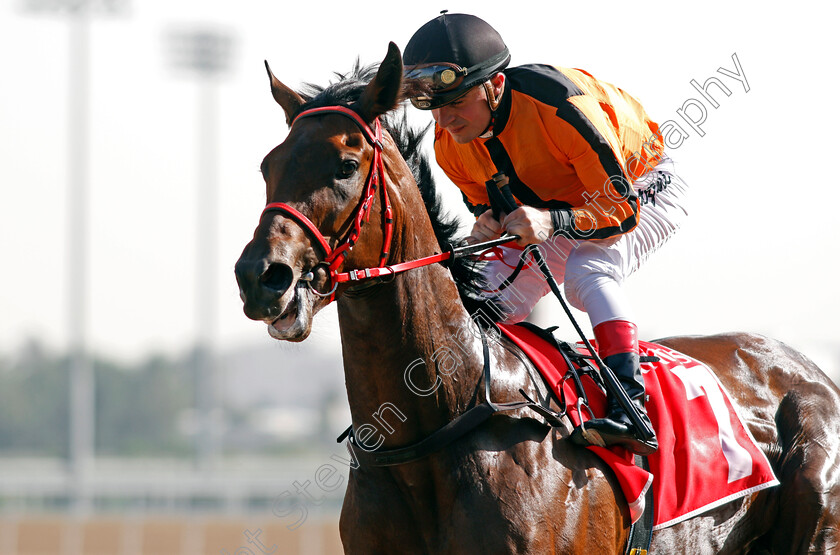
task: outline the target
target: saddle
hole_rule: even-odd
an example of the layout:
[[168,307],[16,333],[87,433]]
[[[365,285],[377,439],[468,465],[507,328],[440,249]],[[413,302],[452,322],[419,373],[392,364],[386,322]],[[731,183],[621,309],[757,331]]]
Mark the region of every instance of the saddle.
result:
[[[604,460],[613,470],[627,501],[632,521],[636,522],[647,512],[653,513],[650,530],[663,529],[736,499],[779,484],[766,456],[756,443],[737,411],[736,405],[708,366],[684,354],[659,344],[640,341],[640,359],[648,398],[646,408],[659,442],[659,450],[640,461],[629,451],[617,446],[606,448],[591,446],[586,447]],[[550,331],[528,324],[502,325],[498,329],[528,355],[557,397],[561,412],[576,426],[604,414],[606,406],[605,395],[596,372],[590,363],[591,354],[580,344],[573,345],[556,340]]]

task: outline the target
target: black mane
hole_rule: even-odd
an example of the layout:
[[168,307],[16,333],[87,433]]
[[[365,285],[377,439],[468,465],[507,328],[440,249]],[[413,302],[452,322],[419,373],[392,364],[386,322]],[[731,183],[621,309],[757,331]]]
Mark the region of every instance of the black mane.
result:
[[[422,150],[422,142],[432,125],[419,129],[413,128],[408,124],[406,110],[405,105],[381,118],[382,125],[393,138],[401,154],[411,170],[420,191],[439,245],[443,248],[459,243],[462,238],[458,236],[459,220],[445,211],[435,183],[429,158]],[[365,87],[376,74],[378,65],[361,66],[358,61],[349,74],[334,74],[338,80],[326,87],[307,83],[301,95],[306,101],[299,111],[320,107],[340,105],[349,106],[359,98]],[[465,307],[470,314],[481,313],[484,317],[477,320],[482,323],[486,319],[497,320],[502,311],[499,306],[482,294],[486,283],[481,272],[483,263],[466,258],[452,260],[449,268]]]

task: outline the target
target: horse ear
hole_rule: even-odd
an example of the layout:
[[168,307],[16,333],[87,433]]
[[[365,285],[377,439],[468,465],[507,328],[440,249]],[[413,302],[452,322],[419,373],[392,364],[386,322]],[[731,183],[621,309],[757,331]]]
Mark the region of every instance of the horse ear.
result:
[[272,95],[277,103],[285,110],[287,124],[291,126],[294,117],[304,103],[303,98],[293,90],[286,86],[275,77],[271,70],[267,61],[265,61],[265,65],[270,81]]
[[375,77],[366,87],[356,104],[357,112],[367,121],[372,121],[377,117],[397,107],[401,99],[401,93],[403,78],[403,67],[401,53],[395,43],[390,42],[387,53],[379,68]]

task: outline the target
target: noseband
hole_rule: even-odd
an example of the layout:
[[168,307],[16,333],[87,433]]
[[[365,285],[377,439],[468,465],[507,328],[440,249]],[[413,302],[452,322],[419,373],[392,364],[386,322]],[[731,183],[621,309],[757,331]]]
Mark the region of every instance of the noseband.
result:
[[357,271],[339,273],[338,269],[358,239],[363,224],[368,221],[375,198],[377,185],[381,184],[383,211],[382,210],[383,243],[378,267],[365,270],[371,278],[370,271],[386,267],[393,230],[393,215],[384,178],[384,165],[382,157],[382,129],[379,119],[374,119],[374,130],[354,111],[344,106],[328,106],[307,110],[299,114],[291,125],[303,118],[331,114],[339,114],[351,119],[360,129],[368,142],[374,149],[373,159],[359,203],[352,218],[351,228],[333,249],[314,223],[299,211],[285,203],[269,203],[264,209],[260,218],[269,212],[280,212],[300,225],[314,237],[326,255],[320,264],[326,265],[333,287],[328,293],[323,294],[315,290],[310,283],[314,277],[311,272],[301,277],[315,294],[334,300],[337,286],[342,282],[361,279]]

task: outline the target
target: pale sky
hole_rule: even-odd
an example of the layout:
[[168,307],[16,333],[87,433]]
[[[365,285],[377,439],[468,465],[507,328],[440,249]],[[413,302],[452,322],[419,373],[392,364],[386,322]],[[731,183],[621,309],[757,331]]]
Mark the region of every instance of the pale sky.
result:
[[[637,309],[642,338],[739,330],[765,333],[801,349],[825,367],[840,368],[838,272],[837,175],[832,169],[840,120],[833,98],[840,86],[833,57],[839,52],[835,23],[815,1],[797,3],[795,12],[778,10],[766,2],[707,2],[680,7],[671,2],[500,2],[396,3],[392,1],[290,3],[198,1],[135,2],[124,16],[96,16],[91,24],[90,264],[88,341],[91,349],[114,357],[134,358],[153,350],[178,353],[195,338],[197,162],[197,80],[172,74],[164,41],[168,30],[194,23],[224,30],[234,36],[233,68],[218,85],[220,214],[218,228],[218,344],[223,348],[271,342],[263,324],[248,321],[242,313],[232,267],[252,233],[266,198],[258,169],[262,157],[286,136],[283,113],[270,96],[263,65],[266,58],[277,76],[293,88],[304,82],[327,83],[334,71],[347,72],[358,55],[365,64],[381,61],[391,40],[403,48],[413,32],[442,9],[479,15],[501,31],[513,55],[512,65],[534,62],[581,68],[639,97],[654,121],[677,121],[689,135],[671,154],[692,191],[690,223],[627,284]],[[1,0],[0,13],[0,353],[9,354],[31,336],[58,350],[67,345],[66,223],[68,23],[57,16],[25,14],[19,1]],[[720,107],[703,104],[707,112],[701,136],[677,114],[685,104],[704,100],[690,82],[704,83],[715,75],[732,93],[709,89]],[[339,341],[333,310],[320,315],[310,344],[337,351]],[[746,84],[717,70],[736,71],[733,54],[738,57]],[[466,215],[450,184],[447,205]]]

